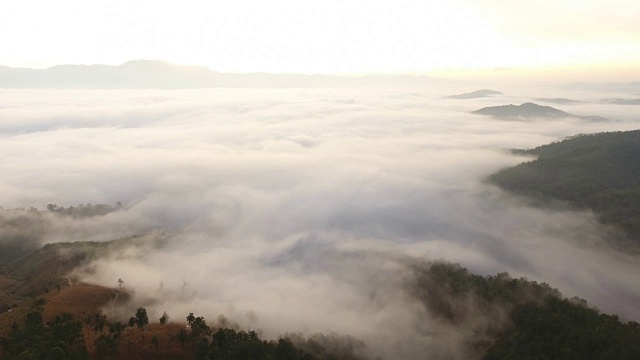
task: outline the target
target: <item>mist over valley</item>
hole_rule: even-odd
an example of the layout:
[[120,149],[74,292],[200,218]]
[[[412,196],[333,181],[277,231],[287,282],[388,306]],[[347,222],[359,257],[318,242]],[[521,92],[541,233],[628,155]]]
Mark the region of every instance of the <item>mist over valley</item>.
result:
[[[565,89],[515,86],[477,98],[446,98],[447,94],[470,94],[469,84],[369,87],[151,89],[0,89],[0,152],[2,160],[0,230],[1,261],[9,267],[48,243],[47,249],[73,260],[64,275],[73,286],[99,286],[128,294],[100,308],[109,319],[126,319],[142,306],[154,320],[166,313],[179,323],[188,313],[205,316],[209,324],[233,324],[237,330],[252,330],[268,340],[291,333],[326,344],[341,344],[362,358],[443,359],[481,358],[500,332],[509,327],[511,309],[552,296],[584,299],[604,313],[619,315],[622,322],[639,320],[638,253],[611,246],[611,240],[627,241],[629,236],[613,223],[604,224],[593,209],[572,207],[560,202],[541,203],[499,188],[487,180],[495,172],[535,159],[536,153],[512,153],[508,149],[530,149],[578,134],[638,129],[635,107],[613,103],[556,101],[567,116],[535,115],[536,121],[505,121],[496,117],[474,115],[472,111],[541,99],[582,99],[611,98],[611,93],[584,94]],[[544,285],[515,281],[524,288],[504,297],[480,291],[485,286],[502,286],[523,277]],[[586,121],[567,112],[607,117],[611,121]],[[78,257],[73,247],[56,243],[91,242]],[[458,277],[469,280],[457,290],[444,281]],[[452,264],[451,271],[425,264]],[[506,271],[510,276],[491,278]]]

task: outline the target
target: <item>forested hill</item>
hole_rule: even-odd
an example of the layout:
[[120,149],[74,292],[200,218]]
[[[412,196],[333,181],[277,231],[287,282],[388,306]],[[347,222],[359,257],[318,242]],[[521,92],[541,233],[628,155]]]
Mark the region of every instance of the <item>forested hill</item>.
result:
[[509,191],[541,199],[553,199],[565,201],[575,206],[595,210],[602,222],[620,226],[633,238],[640,243],[640,130],[622,132],[610,132],[575,136],[561,141],[527,150],[514,150],[515,153],[537,155],[538,159],[505,169],[490,176],[489,181]]
[[472,112],[474,114],[490,116],[500,119],[511,120],[525,120],[529,121],[535,119],[541,118],[554,119],[562,119],[571,117],[583,120],[592,121],[609,121],[605,118],[600,116],[583,116],[571,114],[549,106],[544,106],[529,102],[518,105],[506,105],[486,107]]
[[[48,245],[12,263],[0,277],[0,298],[9,304],[0,310],[0,359],[196,359],[353,360],[380,359],[365,343],[346,334],[284,335],[278,339],[264,340],[255,331],[244,331],[230,319],[220,316],[207,324],[204,317],[192,314],[164,314],[159,318],[149,317],[143,304],[134,304],[125,289],[100,287],[72,281],[72,276],[64,277],[65,271],[113,247],[140,242],[141,238],[126,238],[110,244],[85,242]],[[509,276],[505,272],[490,276],[475,275],[459,265],[443,262],[430,262],[423,259],[406,259],[407,270],[404,286],[398,289],[422,306],[426,312],[417,312],[415,316],[424,316],[425,328],[416,328],[416,336],[405,341],[431,340],[436,335],[460,337],[465,341],[448,344],[434,343],[435,348],[422,348],[430,354],[408,356],[401,346],[395,349],[397,356],[385,358],[481,359],[485,360],[502,359],[640,359],[640,325],[635,321],[624,322],[614,315],[607,315],[587,306],[586,301],[576,298],[569,299],[547,284]],[[129,321],[100,313],[106,304],[123,305],[128,302],[131,308],[139,307]],[[382,334],[389,329],[378,329]]]
[[[467,350],[479,350],[481,360],[516,359],[612,359],[640,359],[640,324],[633,321],[623,322],[615,315],[608,315],[588,306],[586,301],[578,298],[564,298],[560,292],[545,283],[539,283],[523,278],[513,278],[507,273],[500,273],[494,276],[479,276],[456,264],[418,262],[412,265],[415,275],[409,286],[413,295],[422,302],[432,315],[450,323],[457,324],[459,329],[470,329],[473,335],[466,339]],[[506,311],[506,319],[501,318],[499,309]],[[490,320],[485,323],[477,320],[484,317]],[[475,358],[470,351],[464,358]]]

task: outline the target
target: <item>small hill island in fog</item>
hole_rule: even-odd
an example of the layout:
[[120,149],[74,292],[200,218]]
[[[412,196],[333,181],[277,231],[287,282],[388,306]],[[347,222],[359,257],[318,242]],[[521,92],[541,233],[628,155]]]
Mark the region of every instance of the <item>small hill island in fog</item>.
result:
[[594,121],[605,121],[608,119],[597,116],[582,116],[574,115],[558,109],[548,106],[539,105],[531,102],[527,102],[520,105],[512,105],[514,104],[487,107],[471,112],[475,114],[492,116],[496,118],[517,120],[522,119],[547,118],[564,118],[573,117],[585,120]]
[[603,99],[601,102],[605,104],[628,105],[640,105],[640,99],[638,98],[631,99],[615,98],[606,98],[608,99]]
[[504,94],[502,92],[488,89],[482,89],[476,91],[465,93],[455,95],[447,96],[448,98],[457,99],[472,99],[488,97],[494,95],[500,95]]

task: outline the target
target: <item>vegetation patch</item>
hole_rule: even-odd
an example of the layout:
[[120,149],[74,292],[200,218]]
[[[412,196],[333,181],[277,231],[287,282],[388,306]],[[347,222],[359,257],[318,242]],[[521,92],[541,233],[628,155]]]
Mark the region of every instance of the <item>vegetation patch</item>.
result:
[[509,168],[504,169],[490,176],[489,181],[508,191],[537,199],[548,200],[552,199],[564,201],[574,207],[590,209],[596,212],[601,222],[619,226],[640,245],[640,160],[640,130],[622,132],[610,132],[575,136],[562,141],[526,150],[514,150],[515,154],[536,155],[537,159]]

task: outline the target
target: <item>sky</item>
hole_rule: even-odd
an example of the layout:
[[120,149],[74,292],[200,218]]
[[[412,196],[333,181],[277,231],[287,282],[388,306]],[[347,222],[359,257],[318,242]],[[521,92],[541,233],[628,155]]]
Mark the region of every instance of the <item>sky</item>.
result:
[[505,74],[504,70],[562,72],[601,73],[617,79],[628,79],[638,68],[640,61],[640,3],[636,1],[570,0],[511,1],[507,0],[399,1],[337,1],[333,0],[313,1],[276,0],[270,1],[145,1],[24,0],[3,3],[0,15],[0,64],[8,66],[43,68],[60,64],[99,64],[118,65],[132,59],[152,59],[190,65],[203,65],[222,72],[338,73],[349,74],[378,73],[432,73],[455,75],[464,72],[478,74]]
[[[432,317],[406,292],[407,258],[423,262],[444,260],[458,263],[477,274],[487,275],[505,271],[559,288],[565,297],[579,296],[606,313],[618,313],[622,319],[640,320],[637,255],[612,250],[605,242],[616,233],[597,222],[593,212],[538,208],[483,181],[489,174],[530,159],[508,153],[502,149],[534,147],[580,133],[638,129],[637,106],[602,103],[602,98],[630,96],[624,93],[533,87],[498,88],[505,94],[481,99],[459,100],[443,97],[464,91],[435,85],[431,88],[350,88],[141,90],[0,89],[0,165],[0,192],[4,209],[38,207],[43,213],[0,211],[0,241],[33,241],[34,245],[63,241],[102,241],[138,235],[131,245],[100,257],[72,277],[94,284],[115,288],[120,277],[131,298],[124,306],[104,308],[109,318],[128,319],[137,307],[144,306],[153,320],[165,311],[178,322],[191,312],[213,324],[220,313],[244,329],[258,329],[268,340],[289,332],[351,335],[366,342],[373,355],[386,359],[474,359],[461,351],[471,338],[499,320],[482,312],[463,324],[452,325]],[[540,98],[564,97],[581,102],[554,106],[575,115],[599,115],[611,120],[594,122],[572,117],[511,121],[471,114],[473,110],[488,106],[525,102]],[[106,215],[84,218],[57,216],[44,210],[50,202],[66,207],[89,203],[113,205],[120,200],[122,208]]]

